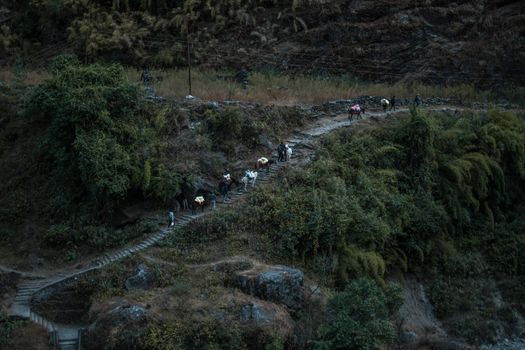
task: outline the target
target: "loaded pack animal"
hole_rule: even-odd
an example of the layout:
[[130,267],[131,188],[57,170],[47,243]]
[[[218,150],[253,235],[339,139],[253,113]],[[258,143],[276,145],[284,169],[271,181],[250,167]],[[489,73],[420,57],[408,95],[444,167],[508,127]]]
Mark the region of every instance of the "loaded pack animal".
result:
[[209,194],[212,192],[203,188],[198,188],[194,186],[191,182],[186,179],[184,179],[181,185],[181,192],[175,196],[176,203],[177,207],[177,211],[184,211],[189,209],[194,214],[196,209],[200,208],[204,211],[204,207],[209,204]]
[[266,169],[268,174],[270,171],[270,169],[271,165],[275,163],[275,160],[266,158],[267,157],[260,157],[256,162],[255,167],[256,171],[260,171],[264,169]]
[[193,201],[192,210],[192,214],[195,215],[195,213],[196,209],[200,208],[202,213],[203,211],[204,213],[204,207],[206,206],[207,202],[204,196],[202,195],[200,196],[196,196]]
[[243,177],[241,181],[244,186],[244,190],[246,193],[247,189],[247,185],[250,184],[251,184],[253,188],[255,185],[258,173],[259,172],[255,171],[246,170],[245,172],[245,176]]
[[358,119],[362,116],[361,115],[365,113],[365,109],[364,107],[359,105],[360,104],[355,104],[351,106],[348,112],[348,118],[351,122],[354,118],[355,115],[356,117],[356,119]]
[[233,184],[237,188],[241,185],[241,181],[240,181],[235,177],[228,173],[228,174],[223,175],[220,181],[219,182],[219,192],[223,197],[223,202],[225,202],[229,197],[229,192],[231,191]]
[[380,100],[381,104],[381,105],[383,109],[383,113],[384,112],[386,113],[387,110],[390,105],[390,101],[388,99],[384,98]]
[[196,210],[200,209],[202,213],[203,212],[204,212],[205,207],[209,205],[210,203],[210,199],[211,191],[204,189],[198,189],[198,190],[194,192],[192,196],[191,207],[192,214],[195,215]]

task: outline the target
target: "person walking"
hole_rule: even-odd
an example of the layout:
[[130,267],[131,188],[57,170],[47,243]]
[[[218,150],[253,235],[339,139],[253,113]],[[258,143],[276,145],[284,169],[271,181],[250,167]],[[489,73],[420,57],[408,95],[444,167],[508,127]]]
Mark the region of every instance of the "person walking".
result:
[[169,213],[168,224],[168,228],[171,227],[173,227],[175,223],[175,217],[174,210],[170,210]]
[[281,141],[278,147],[278,161],[280,162],[284,162],[285,160],[286,148],[282,141]]
[[415,106],[419,107],[422,103],[422,102],[421,98],[419,94],[417,94],[414,100],[414,102]]
[[394,94],[390,100],[391,105],[390,106],[390,110],[394,110],[395,112],[396,108],[396,97]]
[[209,196],[209,198],[211,206],[211,210],[215,210],[216,208],[216,195],[214,191],[212,191]]
[[229,182],[224,181],[221,183],[220,190],[221,194],[223,197],[223,203],[226,203],[229,199]]

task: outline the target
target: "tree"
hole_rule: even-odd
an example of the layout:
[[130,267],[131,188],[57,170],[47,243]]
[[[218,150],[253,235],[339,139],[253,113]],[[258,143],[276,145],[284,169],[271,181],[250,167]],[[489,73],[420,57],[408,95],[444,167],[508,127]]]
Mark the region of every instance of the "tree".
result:
[[385,292],[372,280],[365,278],[360,278],[351,282],[344,291],[336,294],[329,300],[328,305],[329,313],[331,313],[329,322],[321,327],[320,338],[315,347],[318,350],[338,349],[353,350],[371,350],[380,348],[383,344],[393,339],[395,335],[394,328],[388,319],[400,306],[402,301],[400,291],[398,287],[390,285]]
[[72,188],[74,193],[86,193],[88,198],[98,204],[99,208],[111,211],[113,207],[132,190],[142,189],[145,161],[144,156],[155,140],[147,112],[143,106],[140,90],[126,80],[123,68],[117,65],[107,66],[96,65],[80,66],[77,60],[70,57],[58,57],[51,66],[53,76],[39,85],[31,92],[26,111],[27,115],[46,127],[43,151],[48,157],[51,167],[64,187]]

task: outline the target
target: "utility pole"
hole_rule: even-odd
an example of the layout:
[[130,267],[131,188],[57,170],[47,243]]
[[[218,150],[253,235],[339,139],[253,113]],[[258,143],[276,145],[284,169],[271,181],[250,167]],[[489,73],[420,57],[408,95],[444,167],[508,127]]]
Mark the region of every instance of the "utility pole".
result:
[[191,72],[191,68],[190,45],[189,23],[188,17],[186,17],[187,40],[187,54],[188,74],[188,78],[189,96],[193,95],[192,94],[192,87]]

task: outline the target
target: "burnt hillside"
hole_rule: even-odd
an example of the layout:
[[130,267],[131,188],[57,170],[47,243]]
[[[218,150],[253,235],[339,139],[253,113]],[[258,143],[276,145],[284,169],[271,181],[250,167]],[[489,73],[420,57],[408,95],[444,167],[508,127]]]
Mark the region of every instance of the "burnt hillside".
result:
[[187,37],[191,42],[194,63],[217,68],[275,69],[286,72],[347,74],[368,81],[404,81],[419,80],[432,83],[475,83],[479,86],[497,88],[503,85],[522,85],[525,79],[524,52],[525,5],[520,1],[476,1],[454,2],[439,0],[415,1],[404,0],[384,1],[350,0],[245,0],[241,1],[221,0],[210,3],[204,0],[160,0],[152,1],[70,0],[4,1],[0,11],[0,56],[4,63],[14,62],[14,57],[24,57],[29,64],[40,65],[56,53],[70,51],[77,53],[86,61],[107,60],[140,66],[144,64],[165,67],[186,65]]

